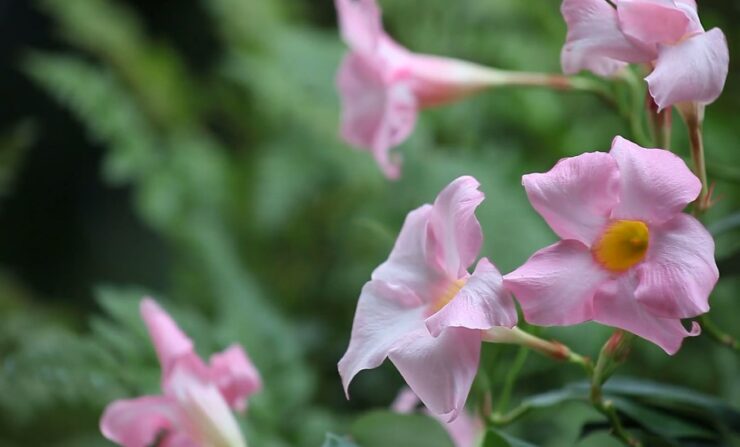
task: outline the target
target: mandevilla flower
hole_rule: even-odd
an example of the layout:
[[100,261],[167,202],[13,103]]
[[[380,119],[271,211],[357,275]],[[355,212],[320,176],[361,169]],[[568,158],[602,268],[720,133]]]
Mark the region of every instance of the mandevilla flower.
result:
[[698,196],[701,184],[680,158],[665,150],[642,148],[620,137],[615,137],[610,153],[595,152],[561,160],[551,171],[543,174],[531,174],[523,176],[523,184],[532,205],[562,240],[537,252],[522,266],[505,276],[504,283],[518,298],[527,321],[539,325],[570,325],[592,320],[626,330],[653,342],[670,354],[677,352],[684,337],[697,335],[700,329],[696,322],[688,332],[679,319],[693,317],[709,311],[708,297],[719,277],[714,258],[714,242],[711,236],[695,218],[681,211]]
[[[452,422],[447,422],[438,415],[429,412],[425,407],[423,411],[439,421],[447,432],[456,447],[474,447],[482,437],[484,432],[484,424],[480,419],[464,411]],[[420,402],[419,398],[411,389],[404,387],[399,393],[390,408],[398,413],[406,414],[414,412],[417,408]]]
[[337,366],[346,392],[351,381],[360,370],[378,367],[388,356],[411,388],[431,411],[450,421],[462,410],[478,367],[482,332],[496,326],[513,327],[516,323],[517,317],[513,299],[503,287],[500,273],[486,258],[480,259],[472,276],[467,271],[478,256],[482,242],[482,232],[474,211],[484,198],[477,181],[471,177],[460,177],[445,188],[432,205],[426,204],[409,213],[389,258],[374,271],[371,280],[363,287],[355,315],[349,347]]
[[649,63],[653,70],[646,78],[651,96],[660,109],[682,102],[712,103],[721,94],[728,73],[729,55],[726,39],[721,29],[715,28],[705,32],[697,13],[697,6],[695,0],[573,0],[563,0],[561,11],[568,26],[567,40],[562,52],[563,71],[571,75],[585,69],[602,76],[610,76],[628,63]]
[[528,73],[513,74],[454,59],[413,53],[401,46],[385,33],[382,27],[380,10],[375,0],[335,0],[341,33],[350,50],[338,70],[337,82],[342,102],[341,132],[344,139],[352,145],[370,150],[386,176],[394,179],[400,175],[400,158],[389,150],[400,144],[409,136],[415,125],[418,109],[449,103],[486,87],[505,84],[536,85],[555,83],[562,89],[568,86],[563,79]]
[[106,408],[100,423],[101,430],[106,438],[125,447],[147,447],[153,445],[172,447],[197,447],[201,446],[238,447],[246,445],[229,407],[239,410],[245,410],[247,397],[261,389],[261,378],[240,345],[233,345],[221,353],[213,355],[208,366],[195,353],[192,342],[178,327],[171,317],[152,300],[147,298],[141,302],[141,314],[147,326],[162,368],[162,383],[163,395],[146,396],[133,399],[115,401]]

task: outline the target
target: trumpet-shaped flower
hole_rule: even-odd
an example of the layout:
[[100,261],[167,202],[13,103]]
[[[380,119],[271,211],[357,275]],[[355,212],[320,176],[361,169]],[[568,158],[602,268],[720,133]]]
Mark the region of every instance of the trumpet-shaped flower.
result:
[[[475,417],[467,412],[461,412],[457,419],[451,422],[447,422],[437,414],[431,413],[425,407],[423,411],[439,421],[447,432],[456,447],[475,447],[483,435],[485,428],[483,423],[479,418]],[[414,412],[418,407],[420,400],[412,390],[408,388],[403,388],[397,396],[391,407],[395,412],[405,414]]]
[[564,72],[570,74],[583,70],[588,70],[603,76],[611,75],[628,63],[643,63],[651,65],[652,71],[646,78],[651,96],[660,109],[682,102],[712,103],[721,94],[728,73],[729,55],[726,39],[721,30],[717,28],[705,31],[698,17],[696,1],[691,0],[569,0],[563,0],[561,11],[568,26],[568,35],[561,57]]
[[147,326],[162,368],[162,384],[163,394],[115,401],[106,408],[100,424],[102,433],[109,439],[125,447],[146,447],[155,444],[170,447],[195,447],[199,446],[238,447],[246,445],[230,409],[245,410],[247,398],[261,389],[261,379],[256,369],[240,346],[234,344],[226,350],[211,357],[209,364],[205,364],[195,352],[191,341],[179,328],[167,313],[153,300],[146,298],[141,303],[141,314]]
[[342,37],[350,48],[350,52],[345,58],[338,72],[337,82],[342,102],[341,133],[344,139],[352,145],[371,151],[385,175],[390,178],[397,178],[400,174],[400,160],[396,154],[391,154],[390,149],[400,144],[409,136],[415,125],[418,109],[448,103],[487,86],[500,82],[505,78],[505,74],[475,64],[454,59],[413,53],[401,46],[385,33],[382,27],[380,10],[375,0],[335,0]]
[[541,325],[571,325],[591,320],[626,330],[653,342],[670,354],[676,353],[686,336],[698,335],[700,329],[696,322],[688,332],[680,321],[709,311],[708,297],[719,277],[714,258],[714,242],[711,236],[695,218],[682,212],[683,208],[697,197],[701,188],[699,181],[680,158],[665,150],[642,148],[620,137],[616,137],[609,153],[593,152],[562,160],[548,173],[524,175],[523,184],[532,205],[562,240],[537,252],[522,266],[505,276],[504,284],[517,296],[527,321]]
[[377,367],[387,358],[391,360],[414,392],[431,411],[452,421],[463,407],[478,367],[483,331],[498,326],[513,327],[518,319],[511,295],[503,288],[501,274],[485,257],[479,261],[472,276],[468,271],[477,258],[482,242],[481,229],[474,212],[485,196],[478,189],[479,183],[472,177],[461,177],[454,181],[441,192],[432,205],[427,204],[409,213],[389,258],[373,272],[371,280],[363,287],[356,311],[349,346],[338,367],[346,393],[351,381],[359,371]]

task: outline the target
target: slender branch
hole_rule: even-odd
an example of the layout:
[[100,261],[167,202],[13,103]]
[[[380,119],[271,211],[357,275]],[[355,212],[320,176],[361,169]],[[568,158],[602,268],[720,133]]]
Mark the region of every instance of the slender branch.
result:
[[489,421],[494,425],[499,426],[503,426],[508,425],[514,422],[529,413],[532,408],[526,404],[522,404],[511,411],[505,414],[495,413],[490,416]]
[[514,344],[526,347],[546,356],[560,361],[564,361],[581,366],[590,377],[592,370],[592,364],[590,359],[573,351],[567,346],[557,341],[548,341],[534,335],[526,332],[516,327],[512,328],[495,327],[487,331],[483,332],[483,340],[488,342]]
[[645,103],[654,143],[654,147],[670,150],[672,123],[672,108],[667,108],[661,111],[648,91],[646,95]]
[[717,342],[736,351],[740,351],[740,342],[729,334],[725,332],[721,329],[711,320],[707,314],[700,316],[699,319],[700,324],[705,333],[711,338]]
[[642,443],[631,435],[624,427],[620,419],[616,409],[611,401],[604,399],[602,389],[604,383],[619,364],[623,362],[628,354],[633,336],[626,332],[617,329],[602,348],[593,371],[590,396],[591,402],[594,408],[606,416],[612,428],[612,435],[621,441],[626,445],[632,447],[642,447]]
[[520,372],[524,365],[528,356],[530,350],[523,346],[518,351],[514,360],[507,372],[497,407],[496,413],[504,412],[508,406],[512,391]]

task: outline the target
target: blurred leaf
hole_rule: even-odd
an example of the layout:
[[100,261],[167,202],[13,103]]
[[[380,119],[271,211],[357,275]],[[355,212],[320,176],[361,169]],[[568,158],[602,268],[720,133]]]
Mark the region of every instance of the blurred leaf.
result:
[[363,447],[384,447],[393,446],[416,447],[453,447],[452,442],[440,423],[428,416],[420,414],[400,414],[384,410],[377,410],[361,416],[352,424],[350,432],[355,440]]
[[322,447],[358,447],[358,446],[344,437],[339,436],[331,433],[327,433],[326,438]]
[[0,195],[7,194],[16,178],[18,172],[25,157],[27,150],[35,141],[37,137],[37,129],[34,121],[27,119],[19,122],[15,124],[9,129],[0,133]]
[[713,439],[718,436],[712,431],[683,420],[668,413],[654,410],[626,399],[611,397],[610,399],[621,413],[625,414],[635,422],[649,431],[660,435],[665,438],[671,439],[688,438],[706,438]]
[[483,443],[483,447],[536,447],[535,445],[513,437],[503,432],[491,428],[486,432],[485,439]]
[[736,432],[740,432],[740,412],[719,399],[685,388],[632,378],[616,378],[608,382],[604,387],[605,394],[615,396],[627,396],[652,406],[662,408],[669,412],[703,420],[709,423],[723,425]]
[[149,123],[145,120],[140,108],[110,72],[95,66],[77,57],[61,56],[37,53],[28,56],[24,62],[24,67],[27,73],[50,92],[63,104],[72,109],[85,124],[92,135],[97,141],[109,144],[111,150],[105,162],[104,175],[112,184],[120,184],[158,168],[157,151],[158,142]]

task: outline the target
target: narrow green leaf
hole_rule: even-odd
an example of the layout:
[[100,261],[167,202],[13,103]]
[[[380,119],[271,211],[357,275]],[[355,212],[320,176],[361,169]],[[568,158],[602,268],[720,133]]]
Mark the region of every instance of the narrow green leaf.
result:
[[652,409],[634,402],[628,399],[620,398],[610,398],[619,411],[623,413],[650,432],[657,434],[663,437],[671,439],[686,438],[686,437],[712,439],[717,437],[717,434],[705,428],[679,418],[668,413]]

